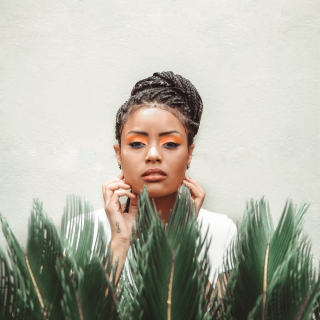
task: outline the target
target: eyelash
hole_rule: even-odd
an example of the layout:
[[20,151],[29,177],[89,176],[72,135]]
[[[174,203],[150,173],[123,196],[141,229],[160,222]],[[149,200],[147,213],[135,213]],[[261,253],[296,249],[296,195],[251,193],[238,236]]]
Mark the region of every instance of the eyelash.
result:
[[[168,142],[162,145],[164,146],[164,147],[168,149],[172,149],[176,148],[181,145],[180,144],[173,142]],[[134,141],[136,142],[132,142],[128,144],[133,148],[138,149],[143,147],[146,145],[143,143],[138,141]]]
[[134,141],[136,142],[132,142],[128,144],[133,148],[137,148],[135,149],[141,148],[146,145],[141,142],[138,141]]
[[180,146],[180,144],[173,142],[168,142],[162,146],[165,146],[165,148],[171,149],[178,148],[176,147]]

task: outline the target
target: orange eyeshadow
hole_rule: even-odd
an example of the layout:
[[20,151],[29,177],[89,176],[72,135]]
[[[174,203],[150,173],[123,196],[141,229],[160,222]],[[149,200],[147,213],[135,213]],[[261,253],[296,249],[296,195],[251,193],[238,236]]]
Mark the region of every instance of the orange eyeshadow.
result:
[[140,135],[129,135],[126,139],[126,143],[128,144],[134,142],[140,142],[146,144],[147,144],[148,139],[147,138],[147,137]]
[[169,142],[177,143],[178,144],[182,144],[182,139],[180,137],[174,136],[162,136],[160,140],[160,144],[165,144]]

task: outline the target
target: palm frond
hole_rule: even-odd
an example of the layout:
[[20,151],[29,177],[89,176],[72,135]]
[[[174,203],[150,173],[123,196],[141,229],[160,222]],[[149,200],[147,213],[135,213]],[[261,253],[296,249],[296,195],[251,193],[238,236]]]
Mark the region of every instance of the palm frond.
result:
[[207,313],[207,307],[209,303],[209,296],[204,294],[208,281],[208,273],[209,269],[206,252],[199,263],[198,258],[199,248],[204,244],[201,240],[195,217],[195,213],[188,188],[182,187],[181,194],[177,199],[169,219],[167,227],[165,227],[155,207],[151,205],[146,188],[142,191],[138,202],[139,212],[139,218],[137,230],[138,240],[133,233],[132,248],[132,257],[130,261],[130,270],[122,284],[125,288],[123,295],[128,304],[126,316],[132,319],[185,319],[203,319]]
[[[0,253],[0,277],[1,281],[0,296],[0,319],[14,319],[33,320],[42,319],[59,320],[63,319],[76,320],[90,320],[94,314],[98,320],[107,316],[111,319],[118,319],[115,295],[115,284],[109,281],[110,274],[116,272],[116,266],[104,269],[104,262],[111,257],[106,251],[106,240],[102,224],[95,225],[92,207],[86,199],[82,210],[82,200],[78,197],[70,196],[67,201],[67,205],[63,219],[61,235],[43,210],[42,204],[35,199],[29,222],[29,234],[26,253],[24,253],[10,229],[5,219],[1,218],[4,232],[9,246],[9,261],[1,250]],[[106,290],[112,294],[106,296]]]
[[227,288],[223,292],[223,305],[230,307],[223,312],[228,317],[237,319],[259,319],[263,320],[272,319],[286,319],[290,320],[297,319],[299,314],[307,314],[311,320],[311,313],[317,297],[316,293],[311,293],[317,289],[311,246],[308,241],[301,234],[303,223],[303,216],[309,206],[306,202],[298,209],[288,200],[275,232],[273,226],[267,203],[263,198],[259,203],[251,202],[248,207],[237,237],[230,247],[225,259],[226,280],[223,285]]
[[[303,319],[311,319],[312,308],[315,302],[311,296],[311,292],[316,284],[314,274],[312,256],[310,250],[310,245],[306,239],[301,242],[301,245],[296,244],[296,248],[292,249],[285,261],[281,264],[277,268],[265,295],[266,299],[264,308],[263,299],[258,301],[256,306],[247,319],[273,319],[277,320],[286,319],[301,319],[300,314],[308,314],[308,316]],[[306,307],[309,304],[311,308]]]
[[48,317],[54,319],[63,319],[63,311],[60,304],[60,300],[63,293],[63,288],[60,281],[59,276],[55,268],[57,259],[62,259],[63,255],[63,247],[58,233],[54,225],[43,210],[43,205],[39,201],[35,200],[33,204],[33,208],[31,212],[31,217],[29,221],[29,233],[27,245],[27,253],[26,257],[30,266],[29,271],[33,276],[35,280],[34,285],[39,294],[38,295],[41,300],[41,305]]
[[[98,256],[93,256],[90,262],[84,268],[84,277],[78,291],[80,300],[82,305],[83,314],[85,319],[104,319],[115,320],[119,319],[119,314],[117,309],[118,305],[116,297],[115,283],[109,283],[109,279],[110,269],[105,270]],[[107,290],[109,291],[107,297],[105,297],[106,291]],[[114,275],[111,279],[115,279]]]
[[30,306],[28,306],[28,298],[27,291],[25,285],[25,281],[20,272],[18,268],[11,268],[8,259],[0,247],[0,319],[32,319],[30,310]]
[[118,264],[112,265],[112,253],[110,249],[106,252],[107,241],[102,225],[96,222],[92,207],[88,201],[75,196],[68,197],[59,233],[42,208],[42,204],[35,199],[29,222],[29,234],[26,253],[20,246],[4,218],[0,216],[3,231],[8,243],[8,258],[0,248],[0,319],[43,320],[89,320],[93,319],[130,320],[146,319],[159,320],[254,320],[320,320],[320,286],[319,273],[316,277],[310,242],[302,233],[304,215],[309,205],[305,203],[298,209],[288,200],[276,229],[274,228],[268,205],[264,198],[257,202],[248,203],[244,218],[236,237],[231,243],[224,257],[224,274],[218,275],[222,286],[222,298],[211,284],[206,290],[210,270],[208,254],[210,239],[202,238],[200,232],[202,225],[195,219],[195,212],[188,188],[182,187],[166,226],[162,223],[160,214],[150,200],[146,189],[142,190],[138,203],[137,230],[132,230],[132,249],[129,258],[129,270],[124,271],[119,288],[114,281]]
[[41,297],[33,285],[32,272],[30,272],[30,268],[27,264],[27,261],[23,250],[16,239],[4,217],[0,216],[2,224],[2,229],[8,244],[8,254],[11,262],[7,260],[2,250],[0,257],[1,272],[0,276],[1,280],[1,291],[0,314],[3,313],[3,319],[43,319],[43,311],[45,315],[44,307],[40,305]]
[[95,253],[101,260],[106,259],[106,249],[107,239],[101,222],[95,223],[96,218],[93,212],[93,208],[89,201],[85,198],[83,205],[81,197],[71,195],[67,197],[67,201],[61,221],[61,235],[67,242],[65,245],[70,255],[74,257],[79,266],[85,266],[90,260]]
[[[101,222],[96,223],[92,205],[85,198],[83,204],[81,197],[72,195],[67,198],[67,202],[61,222],[61,236],[66,240],[65,253],[69,256],[74,258],[77,266],[83,271],[83,276],[78,288],[79,299],[84,319],[105,319],[108,315],[110,319],[118,319],[116,292],[116,284],[109,280],[111,272],[114,280],[117,266],[112,266],[107,260],[112,261],[111,253],[106,251],[106,247],[107,239]],[[105,298],[106,290],[108,294]],[[107,269],[103,268],[106,264]]]

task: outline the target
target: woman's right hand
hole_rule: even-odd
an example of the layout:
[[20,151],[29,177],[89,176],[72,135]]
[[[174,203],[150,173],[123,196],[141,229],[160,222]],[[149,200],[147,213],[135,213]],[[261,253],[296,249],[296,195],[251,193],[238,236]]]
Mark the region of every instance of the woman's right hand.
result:
[[[132,225],[135,229],[136,223],[135,215],[138,208],[137,205],[137,194],[130,192],[131,186],[125,182],[123,172],[121,172],[119,176],[103,185],[102,188],[104,200],[104,207],[110,224],[112,237],[111,241],[115,244],[129,248],[132,231]],[[130,207],[128,213],[124,212],[125,204],[121,205],[119,200],[121,196],[126,196],[130,198]]]

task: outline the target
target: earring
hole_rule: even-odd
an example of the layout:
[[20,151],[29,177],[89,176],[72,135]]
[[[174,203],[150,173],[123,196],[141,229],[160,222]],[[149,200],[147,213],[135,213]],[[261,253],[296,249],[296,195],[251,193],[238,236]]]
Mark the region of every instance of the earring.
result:
[[187,166],[187,169],[191,168],[190,167],[189,163]]
[[119,165],[119,169],[121,170],[121,165]]

